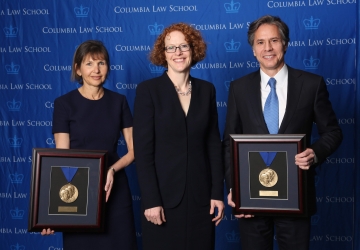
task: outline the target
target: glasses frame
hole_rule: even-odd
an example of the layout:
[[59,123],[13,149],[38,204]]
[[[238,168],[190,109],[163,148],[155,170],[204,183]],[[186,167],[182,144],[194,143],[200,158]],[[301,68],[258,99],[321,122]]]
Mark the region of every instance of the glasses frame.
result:
[[[175,48],[175,50],[173,51],[168,52],[170,51],[168,51],[168,47],[165,47],[164,49],[167,53],[175,53],[178,48],[181,52],[185,52],[190,50],[191,49],[191,45],[189,44],[181,44],[178,46],[171,45],[169,46],[174,46]],[[180,47],[185,45],[189,46],[188,47],[188,49],[184,50]]]

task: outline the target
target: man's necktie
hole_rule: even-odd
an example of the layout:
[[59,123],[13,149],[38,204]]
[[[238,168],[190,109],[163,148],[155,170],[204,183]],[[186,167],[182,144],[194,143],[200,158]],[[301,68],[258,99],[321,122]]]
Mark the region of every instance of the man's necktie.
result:
[[278,133],[279,125],[279,107],[278,98],[276,92],[275,83],[276,85],[276,79],[272,78],[270,78],[268,82],[271,88],[270,92],[266,100],[264,108],[264,117],[270,134],[276,134]]

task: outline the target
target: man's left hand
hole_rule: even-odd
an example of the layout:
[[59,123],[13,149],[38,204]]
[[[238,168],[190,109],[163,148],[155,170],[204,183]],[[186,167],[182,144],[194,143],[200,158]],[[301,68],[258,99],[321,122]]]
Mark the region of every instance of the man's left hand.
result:
[[314,163],[315,155],[314,151],[310,148],[307,148],[306,150],[299,154],[295,155],[295,164],[300,168],[304,170],[309,170],[309,169]]

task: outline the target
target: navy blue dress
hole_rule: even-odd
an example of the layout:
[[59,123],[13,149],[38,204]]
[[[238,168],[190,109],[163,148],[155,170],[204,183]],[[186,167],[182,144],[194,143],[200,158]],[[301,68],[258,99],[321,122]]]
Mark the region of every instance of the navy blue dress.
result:
[[[125,96],[105,89],[103,97],[98,100],[90,100],[83,97],[76,89],[56,99],[54,103],[53,126],[52,133],[70,133],[70,149],[77,149],[102,150],[107,150],[109,155],[109,164],[106,169],[119,159],[117,152],[118,142],[122,128],[132,127],[133,122],[131,113]],[[64,250],[95,249],[136,249],[136,239],[131,195],[126,174],[124,170],[120,170],[114,176],[114,184],[108,201],[106,205],[105,228],[105,233],[63,233],[63,240]]]

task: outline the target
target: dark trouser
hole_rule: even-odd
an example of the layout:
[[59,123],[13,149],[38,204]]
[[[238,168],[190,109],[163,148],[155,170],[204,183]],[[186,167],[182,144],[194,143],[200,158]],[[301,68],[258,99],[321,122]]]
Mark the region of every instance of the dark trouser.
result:
[[239,219],[240,229],[240,233],[242,250],[273,250],[274,227],[276,231],[276,238],[280,250],[309,250],[310,224],[310,218],[284,217],[257,216],[247,219]]

